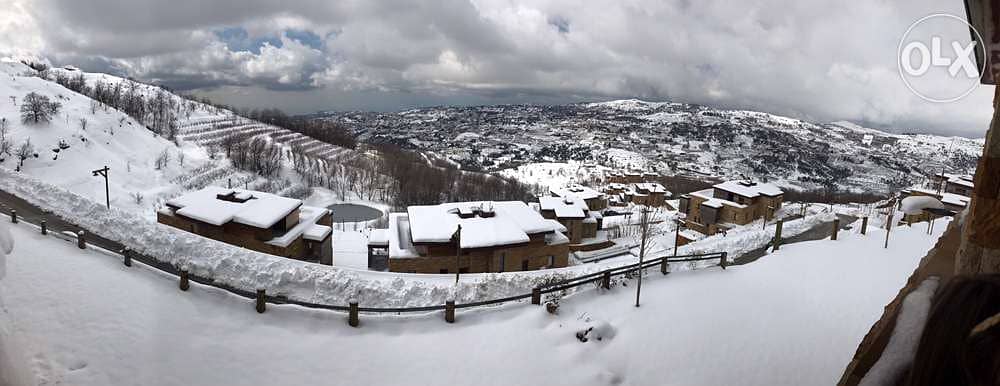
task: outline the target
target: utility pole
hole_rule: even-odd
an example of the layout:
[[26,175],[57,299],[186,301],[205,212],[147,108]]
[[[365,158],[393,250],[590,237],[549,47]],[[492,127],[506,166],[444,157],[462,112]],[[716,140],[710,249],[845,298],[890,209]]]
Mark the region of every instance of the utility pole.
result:
[[456,288],[458,284],[460,276],[460,264],[461,246],[460,242],[461,238],[461,225],[459,224],[455,233],[456,237],[456,249],[455,272],[455,278]]
[[104,168],[92,171],[93,176],[103,176],[105,180],[106,200],[106,204],[108,209],[110,209],[109,187],[108,182],[108,174],[109,168],[105,164]]
[[649,230],[649,215],[650,211],[644,206],[641,212],[640,222],[641,240],[639,257],[638,276],[635,307],[639,307],[640,305],[639,301],[640,297],[643,269],[644,256],[646,251],[646,247]]
[[675,232],[674,249],[673,254],[675,258],[677,255],[678,249],[679,231],[683,223],[680,219],[675,219],[676,224],[675,225]]

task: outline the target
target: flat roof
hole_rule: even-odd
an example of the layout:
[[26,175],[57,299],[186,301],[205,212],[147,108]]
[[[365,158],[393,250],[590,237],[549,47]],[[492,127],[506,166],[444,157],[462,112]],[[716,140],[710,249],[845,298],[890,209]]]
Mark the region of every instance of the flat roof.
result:
[[566,187],[550,189],[550,193],[558,197],[575,197],[586,200],[598,198],[603,194],[596,190],[586,186],[580,185],[571,185]]
[[[214,225],[220,226],[231,221],[263,229],[269,228],[284,218],[290,213],[303,204],[301,200],[283,197],[269,193],[239,189],[232,189],[210,186],[199,190],[186,193],[167,201],[167,205],[176,209],[174,213]],[[243,202],[229,201],[217,198],[221,196],[231,195],[246,200]]]
[[[461,232],[459,236],[461,248],[479,248],[527,242],[531,234],[551,232],[556,230],[552,223],[543,218],[540,214],[521,201],[506,201],[490,202],[466,202],[419,206],[410,206],[407,210],[407,221],[409,240],[415,243],[445,243],[450,242],[461,224]],[[492,210],[492,216],[484,217],[479,213],[467,218],[460,217],[460,213],[475,213],[483,210]]]
[[769,183],[737,181],[727,181],[719,184],[713,185],[713,188],[719,189],[750,198],[756,197],[760,195],[769,196],[776,196],[781,195],[784,193],[781,189],[774,185]]
[[553,197],[539,197],[539,207],[543,210],[550,210],[554,211],[557,218],[582,218],[586,217],[586,213],[589,209],[585,201],[576,197]]

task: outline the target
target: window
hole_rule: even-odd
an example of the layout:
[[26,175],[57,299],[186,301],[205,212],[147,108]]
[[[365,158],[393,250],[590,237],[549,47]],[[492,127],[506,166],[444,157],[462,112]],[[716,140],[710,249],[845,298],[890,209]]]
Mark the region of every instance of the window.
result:
[[523,271],[527,271],[529,268],[529,259],[524,259],[523,261],[522,259],[521,270]]
[[448,269],[440,269],[439,273],[443,274],[447,274],[448,273]]
[[554,262],[554,257],[553,255],[549,255],[548,257],[548,261],[547,266],[550,268],[554,267],[555,261]]
[[498,272],[505,272],[505,252],[504,252],[500,254],[499,268]]
[[458,272],[462,274],[469,273],[469,267],[461,267]]

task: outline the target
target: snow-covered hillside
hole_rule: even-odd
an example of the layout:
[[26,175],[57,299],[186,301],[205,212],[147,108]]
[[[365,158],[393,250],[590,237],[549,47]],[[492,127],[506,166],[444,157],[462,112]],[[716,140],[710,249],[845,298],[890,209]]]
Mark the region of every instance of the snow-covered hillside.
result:
[[[174,189],[171,180],[187,169],[205,162],[206,153],[197,148],[182,149],[172,142],[154,134],[143,125],[118,110],[102,108],[92,109],[92,100],[57,84],[31,75],[34,71],[21,63],[0,61],[0,98],[0,119],[5,119],[15,150],[29,139],[34,149],[32,156],[23,162],[22,171],[39,179],[68,189],[99,202],[105,201],[104,178],[93,176],[92,171],[106,166],[110,168],[109,179],[111,202],[115,207],[152,211],[149,205],[153,198],[171,194]],[[38,93],[62,104],[60,111],[47,123],[21,123],[20,109],[24,96],[32,92]],[[17,168],[18,159],[11,155],[0,155],[4,159],[0,166],[11,169]],[[158,171],[155,166],[156,160],[164,150],[170,155],[171,161]],[[143,204],[137,204],[136,193],[144,197]],[[183,151],[185,165],[180,165],[178,158]]]
[[[184,98],[161,88],[102,73],[86,73],[71,67],[49,69],[45,80],[34,70],[19,62],[3,61],[0,65],[0,117],[8,128],[7,137],[13,148],[10,154],[0,154],[0,168],[19,169],[19,158],[14,156],[25,141],[30,141],[34,149],[20,168],[23,173],[99,202],[105,201],[104,179],[93,175],[91,171],[109,166],[109,195],[112,206],[152,218],[156,208],[166,200],[187,191],[210,185],[242,185],[252,189],[304,198],[316,189],[329,196],[335,184],[332,175],[343,179],[345,165],[358,156],[356,152],[278,127],[240,117],[231,111]],[[79,76],[91,91],[99,85],[122,85],[122,93],[133,92],[149,101],[158,96],[166,98],[172,116],[170,133],[157,133],[124,112],[66,88],[53,79],[73,79]],[[276,147],[283,155],[276,172],[265,176],[238,167],[223,150],[223,142],[232,138],[243,140],[259,139],[270,146]],[[62,105],[50,122],[21,122],[20,111],[24,97],[33,92]],[[344,189],[339,190],[340,200],[356,198],[357,194]]]
[[[849,122],[817,123],[756,111],[716,109],[708,106],[629,99],[605,102],[561,105],[515,105],[423,108],[397,113],[356,112],[316,114],[315,119],[333,120],[353,127],[359,136],[370,142],[386,142],[443,155],[471,170],[503,171],[528,183],[539,182],[529,173],[536,164],[579,162],[595,164],[619,170],[636,169],[670,175],[731,179],[743,175],[767,180],[788,188],[805,189],[823,189],[827,186],[857,192],[888,193],[923,181],[933,172],[970,173],[982,151],[983,139],[896,134],[863,127]],[[528,167],[527,173],[519,169],[523,165]]]
[[[634,307],[634,286],[616,287],[605,293],[592,288],[562,300],[556,316],[528,304],[487,310],[459,311],[456,324],[446,324],[439,313],[405,317],[375,317],[363,314],[359,330],[349,327],[343,313],[308,310],[295,306],[269,305],[265,314],[256,314],[252,301],[194,283],[188,292],[178,291],[176,280],[138,264],[126,269],[116,258],[49,237],[22,223],[12,230],[17,243],[32,248],[15,248],[0,288],[0,375],[15,373],[31,384],[105,385],[114,384],[191,385],[353,384],[600,385],[616,384],[736,385],[831,385],[836,382],[860,340],[946,226],[938,226],[932,236],[921,226],[894,228],[890,249],[881,248],[885,230],[869,228],[869,235],[845,234],[837,241],[826,240],[787,245],[766,259],[748,265],[650,276],[642,284],[642,307]],[[575,334],[593,328],[582,343]]]

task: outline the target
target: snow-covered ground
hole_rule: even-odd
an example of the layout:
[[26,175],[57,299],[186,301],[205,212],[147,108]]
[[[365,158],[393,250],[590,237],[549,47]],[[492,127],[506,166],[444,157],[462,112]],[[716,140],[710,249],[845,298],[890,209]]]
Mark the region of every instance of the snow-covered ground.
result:
[[[536,384],[559,385],[656,384],[829,385],[835,383],[865,333],[946,226],[938,226],[930,237],[923,226],[894,228],[890,249],[882,249],[884,230],[870,229],[870,235],[845,234],[839,241],[824,240],[790,245],[750,265],[674,273],[666,277],[653,272],[643,284],[642,308],[633,307],[633,286],[616,287],[606,293],[591,288],[563,300],[558,315],[550,315],[541,307],[527,305],[459,312],[457,324],[447,325],[440,314],[405,317],[362,316],[361,329],[348,327],[345,314],[269,304],[265,314],[256,314],[251,301],[193,283],[189,292],[178,291],[175,279],[137,264],[128,269],[113,257],[39,234],[26,223],[11,227],[16,246],[7,261],[7,277],[0,281],[0,355],[3,375],[17,373],[40,384],[106,385],[319,384]],[[574,334],[594,326],[585,344]]]

